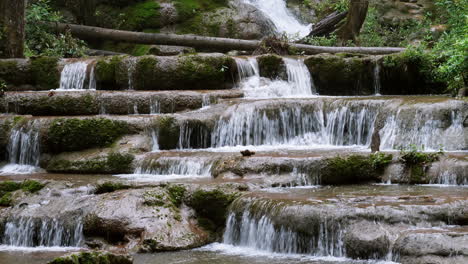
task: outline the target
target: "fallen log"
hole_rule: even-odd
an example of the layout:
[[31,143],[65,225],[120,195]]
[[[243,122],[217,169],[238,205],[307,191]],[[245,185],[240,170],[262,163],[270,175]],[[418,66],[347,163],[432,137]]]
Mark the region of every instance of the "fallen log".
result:
[[[256,40],[247,40],[223,38],[189,35],[181,35],[165,33],[146,33],[118,30],[80,25],[60,23],[43,22],[43,24],[58,32],[69,32],[74,36],[81,39],[90,40],[105,40],[121,42],[128,42],[138,44],[187,46],[205,50],[224,52],[232,50],[236,50],[255,51],[260,45],[262,41]],[[355,53],[376,55],[396,53],[404,50],[404,48],[384,47],[329,47],[290,43],[290,48],[299,53],[310,55],[324,53]]]
[[319,23],[314,24],[311,31],[307,37],[318,36],[325,36],[335,31],[338,27],[339,23],[345,19],[347,15],[347,11],[343,12],[339,12],[335,11],[323,19],[318,22]]

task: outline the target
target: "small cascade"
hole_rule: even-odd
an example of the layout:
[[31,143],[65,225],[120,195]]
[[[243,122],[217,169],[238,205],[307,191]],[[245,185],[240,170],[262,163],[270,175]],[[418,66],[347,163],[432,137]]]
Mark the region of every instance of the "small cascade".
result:
[[316,93],[310,73],[307,67],[302,59],[283,58],[287,73],[288,79],[287,81],[276,79],[277,80],[272,80],[260,77],[258,64],[255,58],[251,58],[245,59],[241,58],[237,58],[236,61],[239,74],[240,85],[247,98],[275,98],[298,97],[311,97]]
[[290,37],[294,39],[298,39],[302,38],[306,36],[310,33],[311,29],[311,25],[304,25],[296,18],[293,15],[287,8],[285,0],[243,0],[243,2],[251,5],[255,7],[262,12],[265,16],[269,18],[274,25],[278,33],[286,33]]
[[130,90],[134,90],[134,74],[136,70],[137,59],[136,57],[132,57],[127,60],[127,66],[128,88]]
[[138,105],[139,104],[135,103],[133,105],[133,114],[138,115],[139,113],[138,109]]
[[96,90],[97,84],[96,85],[95,70],[95,65],[93,64],[90,71],[89,85],[88,90]]
[[87,77],[87,73],[88,63],[83,61],[73,62],[75,63],[66,64],[61,73],[60,82],[60,86],[59,90],[81,90],[85,89],[85,82]]
[[313,86],[312,78],[308,69],[303,60],[299,59],[283,58],[287,70],[288,78],[288,82],[292,88],[289,95],[292,96],[313,96],[316,92]]
[[[242,212],[231,212],[228,217],[225,231],[223,237],[223,243],[272,253],[295,254],[306,254],[316,256],[330,256],[341,257],[345,256],[345,252],[343,240],[344,232],[339,223],[327,219],[327,216],[322,216],[315,226],[310,226],[308,233],[298,232],[294,230],[288,225],[284,225],[277,223],[263,211],[269,209],[271,213],[276,212],[281,214],[282,207],[279,203],[278,206],[273,205],[259,201],[255,201],[248,204]],[[254,207],[263,212],[253,213],[249,210],[255,210]]]
[[418,147],[422,147],[428,151],[436,151],[441,148],[445,150],[458,150],[464,147],[459,144],[465,141],[464,136],[464,131],[462,114],[455,111],[451,111],[448,125],[434,115],[432,111],[425,112],[418,111],[409,118],[407,113],[399,110],[397,113],[388,117],[383,128],[380,132],[381,143],[380,150],[388,150],[397,149],[400,147],[406,147],[412,144]]
[[272,109],[262,109],[254,107],[244,108],[240,111],[234,110],[229,118],[221,118],[216,125],[211,140],[211,147],[262,145],[305,145],[309,146],[320,145],[348,146],[353,145],[370,146],[376,116],[376,112],[365,107],[358,109],[353,109],[343,106],[327,111],[321,107],[315,110],[299,106],[292,107],[279,107]]
[[211,104],[211,99],[209,95],[203,94],[202,99],[202,108],[206,108],[210,106]]
[[373,77],[374,89],[374,94],[379,96],[380,95],[381,87],[381,82],[380,75],[381,67],[379,62],[375,60],[373,73],[374,79]]
[[152,115],[156,114],[160,114],[161,112],[160,102],[159,102],[158,98],[154,98],[152,96],[150,99],[150,114]]
[[[83,224],[80,218],[72,223],[67,223],[58,219],[23,217],[11,219],[5,223],[2,244],[10,246],[23,247],[79,247],[84,243],[83,228]],[[71,221],[74,219],[68,219]]]
[[152,127],[150,131],[152,142],[152,152],[156,152],[160,150],[159,146],[158,133],[157,129],[153,128]]
[[[142,161],[136,169],[133,175],[122,175],[123,177],[137,179],[139,178],[144,179],[158,180],[163,179],[189,178],[198,177],[211,177],[211,169],[213,164],[212,160],[194,157],[161,157],[156,159],[146,159]],[[162,176],[164,177],[157,177]]]
[[316,175],[311,172],[313,171],[308,170],[298,167],[294,167],[292,173],[291,171],[291,175],[293,179],[292,185],[295,186],[316,186],[320,185],[320,179],[319,175]]
[[195,121],[189,122],[191,121],[183,121],[180,126],[180,132],[178,146],[179,149],[190,149],[207,148],[211,145],[210,139],[211,141],[211,132],[203,123]]
[[38,169],[40,158],[40,147],[39,130],[36,126],[34,121],[22,126],[13,128],[10,134],[7,150],[9,160],[9,164],[0,169],[0,174],[25,174],[34,172]]

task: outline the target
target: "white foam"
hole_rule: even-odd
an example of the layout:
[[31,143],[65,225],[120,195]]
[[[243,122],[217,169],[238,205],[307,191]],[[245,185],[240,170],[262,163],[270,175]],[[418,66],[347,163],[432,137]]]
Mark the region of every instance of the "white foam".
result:
[[42,247],[44,246],[36,247],[24,247],[16,246],[0,245],[0,251],[10,251],[31,252],[59,252],[76,251],[83,250],[83,248],[75,247]]
[[30,165],[14,164],[8,164],[0,168],[0,175],[6,175],[23,174],[27,174],[40,173],[45,171],[40,168],[35,166]]

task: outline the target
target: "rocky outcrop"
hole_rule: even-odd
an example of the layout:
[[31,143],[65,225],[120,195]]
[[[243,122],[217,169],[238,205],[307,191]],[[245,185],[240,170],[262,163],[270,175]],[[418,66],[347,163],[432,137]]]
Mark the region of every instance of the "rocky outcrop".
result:
[[104,252],[96,251],[94,252],[86,252],[76,253],[57,258],[47,263],[50,264],[70,264],[83,263],[106,264],[133,264],[133,258],[129,255],[118,254],[114,254],[109,252]]

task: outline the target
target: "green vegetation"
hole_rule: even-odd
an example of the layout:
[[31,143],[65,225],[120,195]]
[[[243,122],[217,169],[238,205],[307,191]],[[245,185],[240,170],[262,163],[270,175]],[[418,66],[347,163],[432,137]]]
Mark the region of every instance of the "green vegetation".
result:
[[59,13],[52,10],[50,6],[50,0],[38,0],[34,1],[30,1],[26,11],[26,45],[25,55],[29,57],[36,56],[47,56],[70,57],[79,57],[84,56],[86,49],[85,43],[83,41],[73,38],[69,32],[57,35],[53,33],[40,23],[44,21],[53,22],[63,22],[63,17],[59,15]]
[[143,2],[130,6],[123,11],[125,15],[125,23],[122,24],[121,28],[131,30],[137,31],[141,31],[148,28],[160,28],[160,15],[159,11],[160,7],[159,3],[153,0],[148,0]]
[[30,193],[35,193],[41,190],[41,189],[46,185],[39,182],[32,180],[26,180],[22,182],[7,181],[1,182],[0,183],[0,206],[10,206],[12,202],[12,192],[19,190]]
[[160,149],[165,150],[178,148],[177,147],[179,140],[180,126],[175,118],[170,116],[163,116],[157,120],[158,136],[158,140]]
[[134,156],[130,154],[122,154],[117,152],[113,152],[106,156],[107,157],[102,157],[84,160],[73,161],[57,159],[53,159],[47,166],[47,171],[51,172],[70,173],[88,174],[89,173],[111,174],[115,174],[132,173],[132,163],[134,159]]
[[411,145],[406,148],[400,148],[400,155],[399,159],[405,166],[409,173],[409,183],[414,183],[418,184],[423,183],[427,183],[425,178],[425,174],[427,166],[436,161],[443,155],[443,151],[439,150],[438,152],[432,153],[424,153],[424,145],[420,149],[415,145]]
[[111,253],[103,252],[82,252],[78,253],[75,253],[68,256],[60,257],[55,259],[47,264],[132,264],[133,262],[132,258],[127,255],[116,255]]
[[168,185],[166,188],[172,203],[177,207],[179,207],[182,203],[187,191],[184,186],[180,185]]
[[65,151],[73,151],[82,150],[90,148],[110,146],[115,140],[127,133],[129,130],[127,123],[120,121],[116,121],[103,118],[80,119],[74,118],[68,119],[60,118],[53,121],[47,133],[48,137],[47,144],[50,150],[51,151],[57,153]]
[[240,195],[237,193],[227,193],[222,190],[217,189],[213,190],[205,190],[199,189],[194,192],[188,202],[188,205],[195,209],[199,218],[199,224],[208,229],[212,231],[216,231],[211,227],[223,227],[225,223],[226,219],[228,206]]
[[276,78],[281,75],[281,72],[284,67],[284,63],[282,58],[281,57],[276,55],[268,54],[269,55],[265,55],[257,57],[257,61],[259,65],[260,73],[261,76],[269,78]]
[[342,184],[356,184],[362,182],[378,180],[378,178],[384,169],[392,160],[392,154],[376,153],[368,156],[355,155],[351,155],[345,158],[337,156],[337,157],[327,159],[325,165],[321,171],[321,180],[323,184],[339,185]]
[[57,89],[60,85],[60,74],[57,67],[58,61],[58,57],[38,57],[31,59],[31,73],[33,77],[35,84],[45,89]]
[[101,194],[113,192],[120,190],[132,188],[132,186],[130,185],[118,182],[112,182],[108,181],[110,182],[106,182],[98,184],[94,192],[96,194]]

